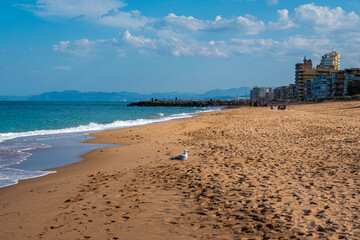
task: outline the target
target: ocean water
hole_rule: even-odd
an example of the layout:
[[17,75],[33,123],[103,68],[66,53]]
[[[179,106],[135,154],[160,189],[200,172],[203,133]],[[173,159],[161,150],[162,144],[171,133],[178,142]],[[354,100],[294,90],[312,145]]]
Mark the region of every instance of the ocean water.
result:
[[102,144],[86,144],[82,142],[90,138],[87,134],[91,132],[144,125],[153,123],[193,117],[192,113],[216,110],[208,108],[162,107],[127,107],[125,102],[0,102],[0,187],[16,184],[20,180],[43,176],[54,172],[44,170],[67,165],[82,160],[79,156],[93,149],[110,146]]

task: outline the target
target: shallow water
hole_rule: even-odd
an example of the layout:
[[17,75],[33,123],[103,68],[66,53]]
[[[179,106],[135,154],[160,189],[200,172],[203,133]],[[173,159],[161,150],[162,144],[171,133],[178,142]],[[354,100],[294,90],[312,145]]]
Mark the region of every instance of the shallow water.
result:
[[161,107],[127,107],[125,102],[0,102],[0,187],[16,184],[19,180],[42,176],[51,173],[44,170],[67,165],[82,160],[79,156],[94,149],[109,146],[102,144],[87,144],[81,143],[91,137],[85,135],[90,132],[144,125],[153,123],[193,117],[192,113],[215,110],[207,108]]

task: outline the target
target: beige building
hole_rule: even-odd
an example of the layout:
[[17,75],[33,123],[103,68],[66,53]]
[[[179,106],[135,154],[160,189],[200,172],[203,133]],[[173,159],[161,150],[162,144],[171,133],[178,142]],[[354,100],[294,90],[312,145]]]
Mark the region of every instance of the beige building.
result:
[[[295,65],[295,97],[297,101],[301,101],[312,100],[315,89],[313,83],[314,79],[323,82],[324,76],[331,77],[333,73],[338,73],[340,66],[340,53],[333,51],[324,55],[321,60],[320,64],[313,68],[312,61],[304,58],[304,63],[299,63]],[[319,96],[323,96],[325,91],[323,89],[322,94],[318,94]]]
[[311,59],[306,59],[306,56],[303,61],[303,63],[299,63],[295,65],[295,96],[296,100],[300,101],[304,101],[305,99],[305,94],[304,90],[305,86],[305,82],[308,80],[312,81],[313,79],[316,75],[316,69],[313,68],[312,61]]
[[337,51],[333,51],[331,52],[326,54],[322,56],[322,58],[319,67],[323,69],[329,69],[334,68],[335,70],[339,70],[340,68],[340,53],[336,52]]

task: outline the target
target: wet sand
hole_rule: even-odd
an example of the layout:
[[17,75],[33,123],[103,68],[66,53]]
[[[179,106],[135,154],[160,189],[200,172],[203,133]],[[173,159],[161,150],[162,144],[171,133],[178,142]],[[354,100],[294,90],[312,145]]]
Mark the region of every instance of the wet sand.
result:
[[[360,239],[360,102],[345,102],[290,106],[290,111],[271,110],[267,108],[242,108],[210,113],[200,117],[125,129],[113,130],[95,134],[98,138],[90,142],[119,144],[123,146],[95,150],[83,156],[84,161],[57,169],[58,173],[35,179],[23,181],[17,185],[0,189],[0,239],[280,239]],[[181,154],[184,149],[190,150],[189,159],[185,161],[170,161],[170,157]]]

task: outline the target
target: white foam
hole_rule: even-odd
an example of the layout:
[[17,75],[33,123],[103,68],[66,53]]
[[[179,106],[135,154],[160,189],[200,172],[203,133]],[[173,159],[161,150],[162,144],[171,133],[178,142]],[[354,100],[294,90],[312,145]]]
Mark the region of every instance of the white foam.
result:
[[51,147],[50,145],[38,143],[31,143],[22,141],[18,141],[14,140],[16,141],[2,143],[0,146],[0,168],[17,164],[19,164],[24,161],[33,154],[30,153],[26,151],[28,151],[36,149],[47,148]]
[[80,126],[61,129],[49,130],[38,130],[26,132],[18,132],[0,133],[0,142],[3,142],[7,140],[24,137],[37,136],[49,135],[69,133],[84,132],[92,132],[113,129],[130,127],[144,125],[161,122],[169,121],[179,119],[190,118],[194,116],[186,113],[176,114],[156,119],[142,119],[122,121],[115,121],[111,123],[107,124],[103,124],[91,123],[87,125],[80,125]]
[[21,180],[35,178],[47,175],[52,173],[56,173],[56,171],[27,171],[18,169],[8,168],[1,168],[0,171],[0,188],[12,185],[17,184],[19,180]]
[[[0,146],[0,151],[1,155],[0,160],[0,188],[3,187],[17,184],[19,180],[34,178],[43,176],[55,172],[47,171],[28,171],[11,168],[9,166],[21,163],[29,157],[32,154],[25,151],[41,148],[47,148],[51,145],[27,142],[38,139],[41,140],[48,139],[61,138],[69,134],[73,135],[73,133],[83,133],[99,131],[111,129],[122,128],[144,125],[174,120],[195,117],[191,114],[185,113],[166,116],[162,113],[157,114],[161,118],[155,119],[142,119],[123,121],[117,121],[107,124],[102,124],[92,123],[75,127],[51,130],[42,130],[14,133],[13,132],[7,133],[0,133],[0,142],[4,142]],[[28,139],[22,139],[7,141],[12,139],[28,137],[32,137],[35,136],[39,136],[39,137]],[[196,113],[213,111],[216,109],[204,109],[201,111],[196,111]],[[52,136],[58,134],[57,136]]]

